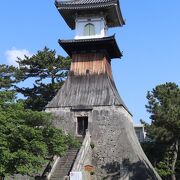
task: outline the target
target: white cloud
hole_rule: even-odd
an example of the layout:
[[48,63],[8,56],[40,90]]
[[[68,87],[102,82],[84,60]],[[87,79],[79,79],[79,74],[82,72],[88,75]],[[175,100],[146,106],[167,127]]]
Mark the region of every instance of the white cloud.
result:
[[17,61],[17,57],[21,58],[23,59],[25,54],[27,56],[32,56],[32,55],[28,50],[24,49],[19,49],[13,48],[11,49],[6,51],[5,53],[6,59],[8,64],[11,65],[18,66],[17,62],[15,61]]

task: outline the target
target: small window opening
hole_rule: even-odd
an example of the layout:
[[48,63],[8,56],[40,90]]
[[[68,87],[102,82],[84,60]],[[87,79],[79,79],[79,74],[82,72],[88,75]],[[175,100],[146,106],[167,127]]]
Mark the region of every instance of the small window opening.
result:
[[86,75],[89,75],[90,73],[89,69],[86,70]]
[[86,36],[90,36],[95,35],[95,26],[91,23],[89,23],[85,25],[84,28],[84,35]]
[[88,130],[88,117],[86,116],[82,117],[77,117],[77,131],[78,135],[80,135],[84,136],[86,133],[87,128]]

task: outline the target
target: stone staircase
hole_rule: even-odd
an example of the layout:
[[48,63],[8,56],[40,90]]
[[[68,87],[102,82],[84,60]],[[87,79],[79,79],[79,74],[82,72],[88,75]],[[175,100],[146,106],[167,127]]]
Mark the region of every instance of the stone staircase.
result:
[[50,180],[64,180],[64,177],[68,175],[69,175],[70,172],[77,155],[77,154],[79,150],[79,148],[72,148],[67,151],[65,156],[61,157],[56,166],[55,169],[50,178]]

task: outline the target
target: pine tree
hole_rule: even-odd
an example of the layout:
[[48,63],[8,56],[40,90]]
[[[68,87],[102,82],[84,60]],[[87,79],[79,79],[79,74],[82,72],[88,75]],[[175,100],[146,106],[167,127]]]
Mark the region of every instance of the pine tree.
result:
[[14,67],[15,66],[10,66],[3,64],[1,65],[0,66],[0,90],[4,89],[8,89],[12,87],[13,85],[14,84],[18,82],[16,78],[17,77],[15,77],[18,72],[18,68]]
[[148,105],[146,107],[148,111],[151,115],[152,122],[148,129],[149,134],[154,138],[154,141],[166,144],[168,151],[168,162],[170,167],[171,175],[171,179],[174,180],[176,179],[175,172],[176,168],[176,164],[178,157],[179,144],[180,136],[180,90],[178,86],[174,83],[167,83],[165,84],[159,85],[154,88],[150,93],[149,91],[147,97],[148,101]]
[[46,46],[42,51],[38,51],[37,54],[36,54],[31,57],[27,57],[26,55],[24,59],[22,59],[18,58],[19,70],[19,76],[16,77],[22,81],[30,81],[32,85],[32,87],[16,87],[17,92],[22,93],[26,98],[27,96],[26,102],[27,108],[30,108],[36,110],[40,110],[44,109],[47,104],[56,94],[63,84],[68,72],[70,64],[70,58],[65,58],[61,56],[57,56],[55,50],[49,50]]
[[18,68],[12,66],[4,65],[0,65],[0,89],[8,89],[10,88],[21,94],[26,98],[25,103],[26,103],[26,107],[31,109],[40,111],[44,109],[47,104],[56,94],[63,84],[67,76],[70,65],[70,61],[71,61],[69,57],[64,57],[57,55],[55,50],[51,50],[46,47],[41,51],[37,51],[37,53],[31,57],[24,56],[24,58],[17,58],[17,62],[19,66]]

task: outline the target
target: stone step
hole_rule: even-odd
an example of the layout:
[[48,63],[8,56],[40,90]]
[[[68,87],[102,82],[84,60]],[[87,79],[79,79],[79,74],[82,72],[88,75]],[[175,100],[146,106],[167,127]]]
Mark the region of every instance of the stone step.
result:
[[63,180],[64,178],[64,176],[68,175],[71,169],[76,157],[79,150],[78,148],[72,148],[74,149],[69,149],[64,157],[61,158],[57,164],[55,169],[50,179],[53,180]]

